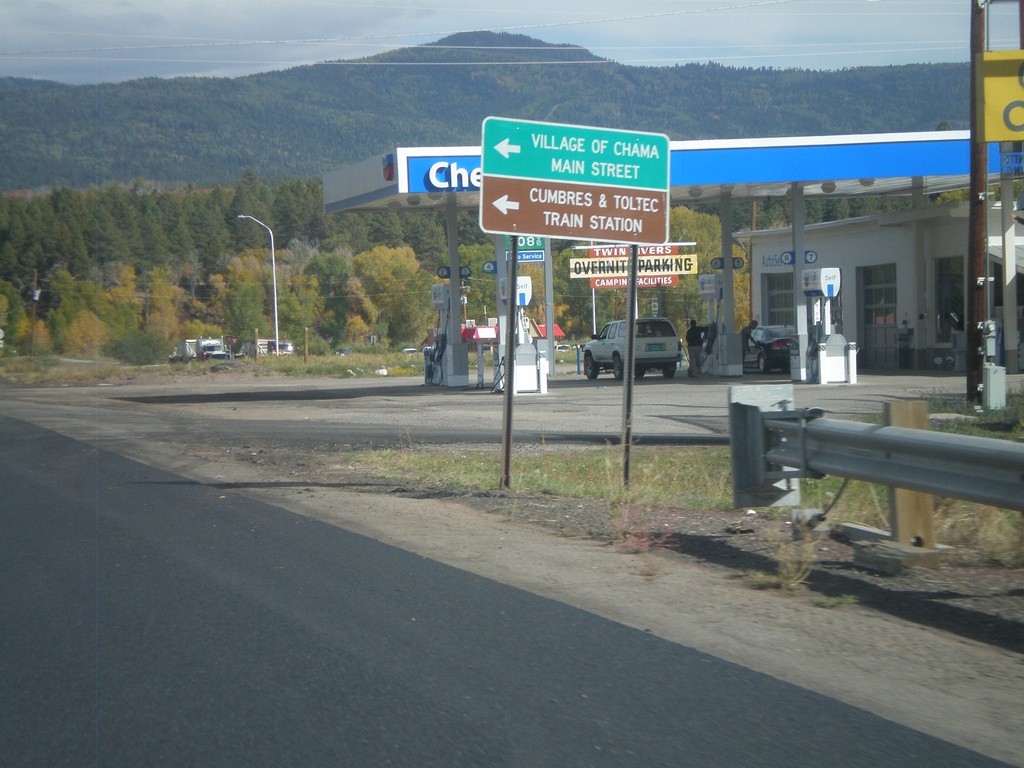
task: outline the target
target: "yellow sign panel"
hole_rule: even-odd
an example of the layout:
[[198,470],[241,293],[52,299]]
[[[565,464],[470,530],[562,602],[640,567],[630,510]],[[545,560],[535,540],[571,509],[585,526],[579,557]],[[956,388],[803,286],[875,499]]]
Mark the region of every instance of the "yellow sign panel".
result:
[[1024,51],[1010,50],[983,53],[983,138],[984,142],[1024,141]]
[[[629,258],[612,256],[601,258],[570,258],[569,262],[570,278],[627,277],[629,273]],[[666,256],[643,256],[637,258],[637,274],[641,277],[664,275],[697,274],[697,260],[695,255],[668,255]]]

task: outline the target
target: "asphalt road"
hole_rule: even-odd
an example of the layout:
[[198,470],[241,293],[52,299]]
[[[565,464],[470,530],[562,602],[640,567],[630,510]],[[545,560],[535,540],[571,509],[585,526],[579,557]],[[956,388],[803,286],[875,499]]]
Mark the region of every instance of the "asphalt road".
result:
[[[136,442],[201,440],[219,442],[228,450],[266,441],[298,450],[460,444],[501,445],[504,396],[485,389],[453,389],[425,385],[417,378],[356,379],[255,377],[230,374],[195,376],[137,384],[130,382],[98,387],[38,387],[6,390],[0,413],[24,417],[73,436]],[[729,442],[728,403],[731,388],[790,383],[784,377],[754,375],[736,379],[702,377],[698,379],[646,377],[635,384],[633,400],[632,439],[639,445],[724,445]],[[548,395],[520,394],[513,399],[513,441],[518,445],[600,445],[621,443],[623,386],[607,376],[592,382],[581,376],[564,373],[550,380]],[[887,401],[938,396],[963,397],[964,377],[951,375],[862,376],[856,385],[793,385],[794,407],[821,408],[837,419],[880,413]],[[1024,386],[1024,375],[1009,376],[1008,387],[1015,391]]]
[[455,569],[324,523],[176,476],[21,421],[0,416],[0,626],[0,761],[6,766],[97,765],[396,766],[872,766],[985,766],[999,763],[825,697],[588,613]]

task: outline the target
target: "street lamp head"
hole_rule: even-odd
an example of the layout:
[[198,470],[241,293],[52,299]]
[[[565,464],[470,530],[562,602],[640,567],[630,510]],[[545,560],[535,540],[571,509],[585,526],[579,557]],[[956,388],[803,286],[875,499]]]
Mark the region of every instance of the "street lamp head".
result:
[[268,225],[252,216],[238,213],[237,218],[250,220],[264,228],[268,233],[270,237],[270,249],[272,280],[273,294],[274,328],[275,355],[280,355],[280,349],[279,327],[278,316],[278,297],[276,267],[273,230]]

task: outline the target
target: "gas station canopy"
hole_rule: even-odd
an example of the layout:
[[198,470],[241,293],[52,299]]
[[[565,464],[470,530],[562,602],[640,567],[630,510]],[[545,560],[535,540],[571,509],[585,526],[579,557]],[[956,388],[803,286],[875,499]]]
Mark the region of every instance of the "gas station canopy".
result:
[[[970,136],[968,131],[930,132],[722,140],[676,141],[670,143],[670,196],[673,204],[717,202],[728,191],[733,201],[783,198],[799,183],[805,198],[844,198],[865,195],[929,195],[968,187],[970,175]],[[480,146],[402,148],[324,175],[325,212],[434,209],[447,207],[452,192],[459,209],[476,209],[479,205],[481,155]],[[1000,171],[999,144],[988,144],[987,172],[992,183],[998,182]]]

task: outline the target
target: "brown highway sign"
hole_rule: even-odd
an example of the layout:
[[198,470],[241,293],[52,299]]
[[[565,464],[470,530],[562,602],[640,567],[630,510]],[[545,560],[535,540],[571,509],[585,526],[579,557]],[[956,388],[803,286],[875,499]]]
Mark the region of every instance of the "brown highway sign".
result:
[[538,234],[569,239],[593,239],[610,242],[643,243],[663,243],[668,238],[665,223],[669,203],[667,190],[663,192],[624,190],[616,187],[497,177],[482,185],[481,228],[489,232],[510,234],[523,233]]

